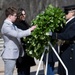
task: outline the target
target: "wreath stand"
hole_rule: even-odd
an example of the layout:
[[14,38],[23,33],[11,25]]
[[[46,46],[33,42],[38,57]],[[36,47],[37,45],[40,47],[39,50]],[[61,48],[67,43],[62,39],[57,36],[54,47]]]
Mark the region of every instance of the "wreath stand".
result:
[[[64,68],[66,72],[66,75],[68,75],[68,70],[64,63],[63,62],[60,57],[51,43],[52,42],[48,42],[48,43],[57,57],[60,62]],[[49,47],[45,47],[45,49],[43,53],[39,62],[38,69],[37,67],[36,75],[38,75],[42,61],[43,58],[46,50],[50,51],[49,50]],[[48,61],[48,57],[49,53],[47,53],[46,56],[46,64],[45,75],[47,75],[47,71]],[[60,51],[60,45],[58,45],[58,51]]]

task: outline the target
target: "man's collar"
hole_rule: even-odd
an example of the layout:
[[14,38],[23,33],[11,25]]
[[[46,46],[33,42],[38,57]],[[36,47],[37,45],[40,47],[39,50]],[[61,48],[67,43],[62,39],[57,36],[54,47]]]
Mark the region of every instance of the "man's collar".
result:
[[74,15],[73,17],[69,19],[66,23],[66,24],[74,18],[75,18]]
[[11,24],[13,24],[10,20],[6,19],[4,22]]

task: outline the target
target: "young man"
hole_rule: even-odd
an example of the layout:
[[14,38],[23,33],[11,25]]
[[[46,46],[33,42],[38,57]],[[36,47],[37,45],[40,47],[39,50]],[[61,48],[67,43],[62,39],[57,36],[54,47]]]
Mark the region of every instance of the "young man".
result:
[[15,26],[13,24],[14,21],[16,20],[17,16],[16,14],[17,12],[16,8],[12,7],[10,7],[5,10],[6,19],[4,21],[3,25],[1,29],[2,36],[4,40],[4,48],[1,55],[3,59],[4,63],[5,70],[4,75],[13,75],[14,68],[15,66],[16,60],[19,56],[23,56],[24,54],[24,52],[23,52],[20,40],[21,37],[30,35],[32,30],[33,30],[37,27],[35,26],[33,26],[27,30],[23,30],[25,31],[19,29]]
[[[64,10],[66,17],[67,22],[66,20],[66,26],[63,28],[61,33],[55,33],[49,32],[49,35],[52,36],[53,39],[58,39],[65,40],[65,41],[60,47],[60,52],[61,50],[60,55],[61,57],[68,70],[69,74],[70,75],[75,75],[75,70],[74,72],[75,66],[75,5],[69,5],[71,6],[66,6],[65,5]],[[65,71],[63,67],[60,65],[59,68],[59,74],[61,75],[65,75]]]

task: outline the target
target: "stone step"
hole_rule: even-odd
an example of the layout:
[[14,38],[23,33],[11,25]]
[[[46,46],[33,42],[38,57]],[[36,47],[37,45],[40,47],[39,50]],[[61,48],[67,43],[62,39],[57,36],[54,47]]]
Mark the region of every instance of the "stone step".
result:
[[2,37],[1,39],[0,37],[0,41],[3,41]]
[[4,50],[3,49],[3,46],[0,46],[0,51]]
[[2,51],[4,42],[2,38],[0,38],[0,54],[1,52]]
[[3,49],[3,47],[1,47],[0,50],[1,52]]
[[3,44],[4,42],[5,41],[0,41],[0,44]]
[[0,47],[3,47],[4,43],[0,43]]

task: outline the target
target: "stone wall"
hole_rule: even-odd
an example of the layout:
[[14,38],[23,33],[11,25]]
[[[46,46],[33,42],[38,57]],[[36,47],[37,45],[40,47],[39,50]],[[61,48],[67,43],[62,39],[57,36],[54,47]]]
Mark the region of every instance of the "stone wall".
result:
[[5,17],[4,15],[4,11],[7,7],[12,6],[19,8],[19,7],[23,7],[26,11],[27,16],[26,20],[30,23],[31,20],[36,17],[37,13],[38,14],[42,11],[50,4],[51,4],[57,7],[58,5],[60,8],[65,5],[70,5],[75,3],[75,0],[0,0],[0,28],[1,28],[3,21]]

